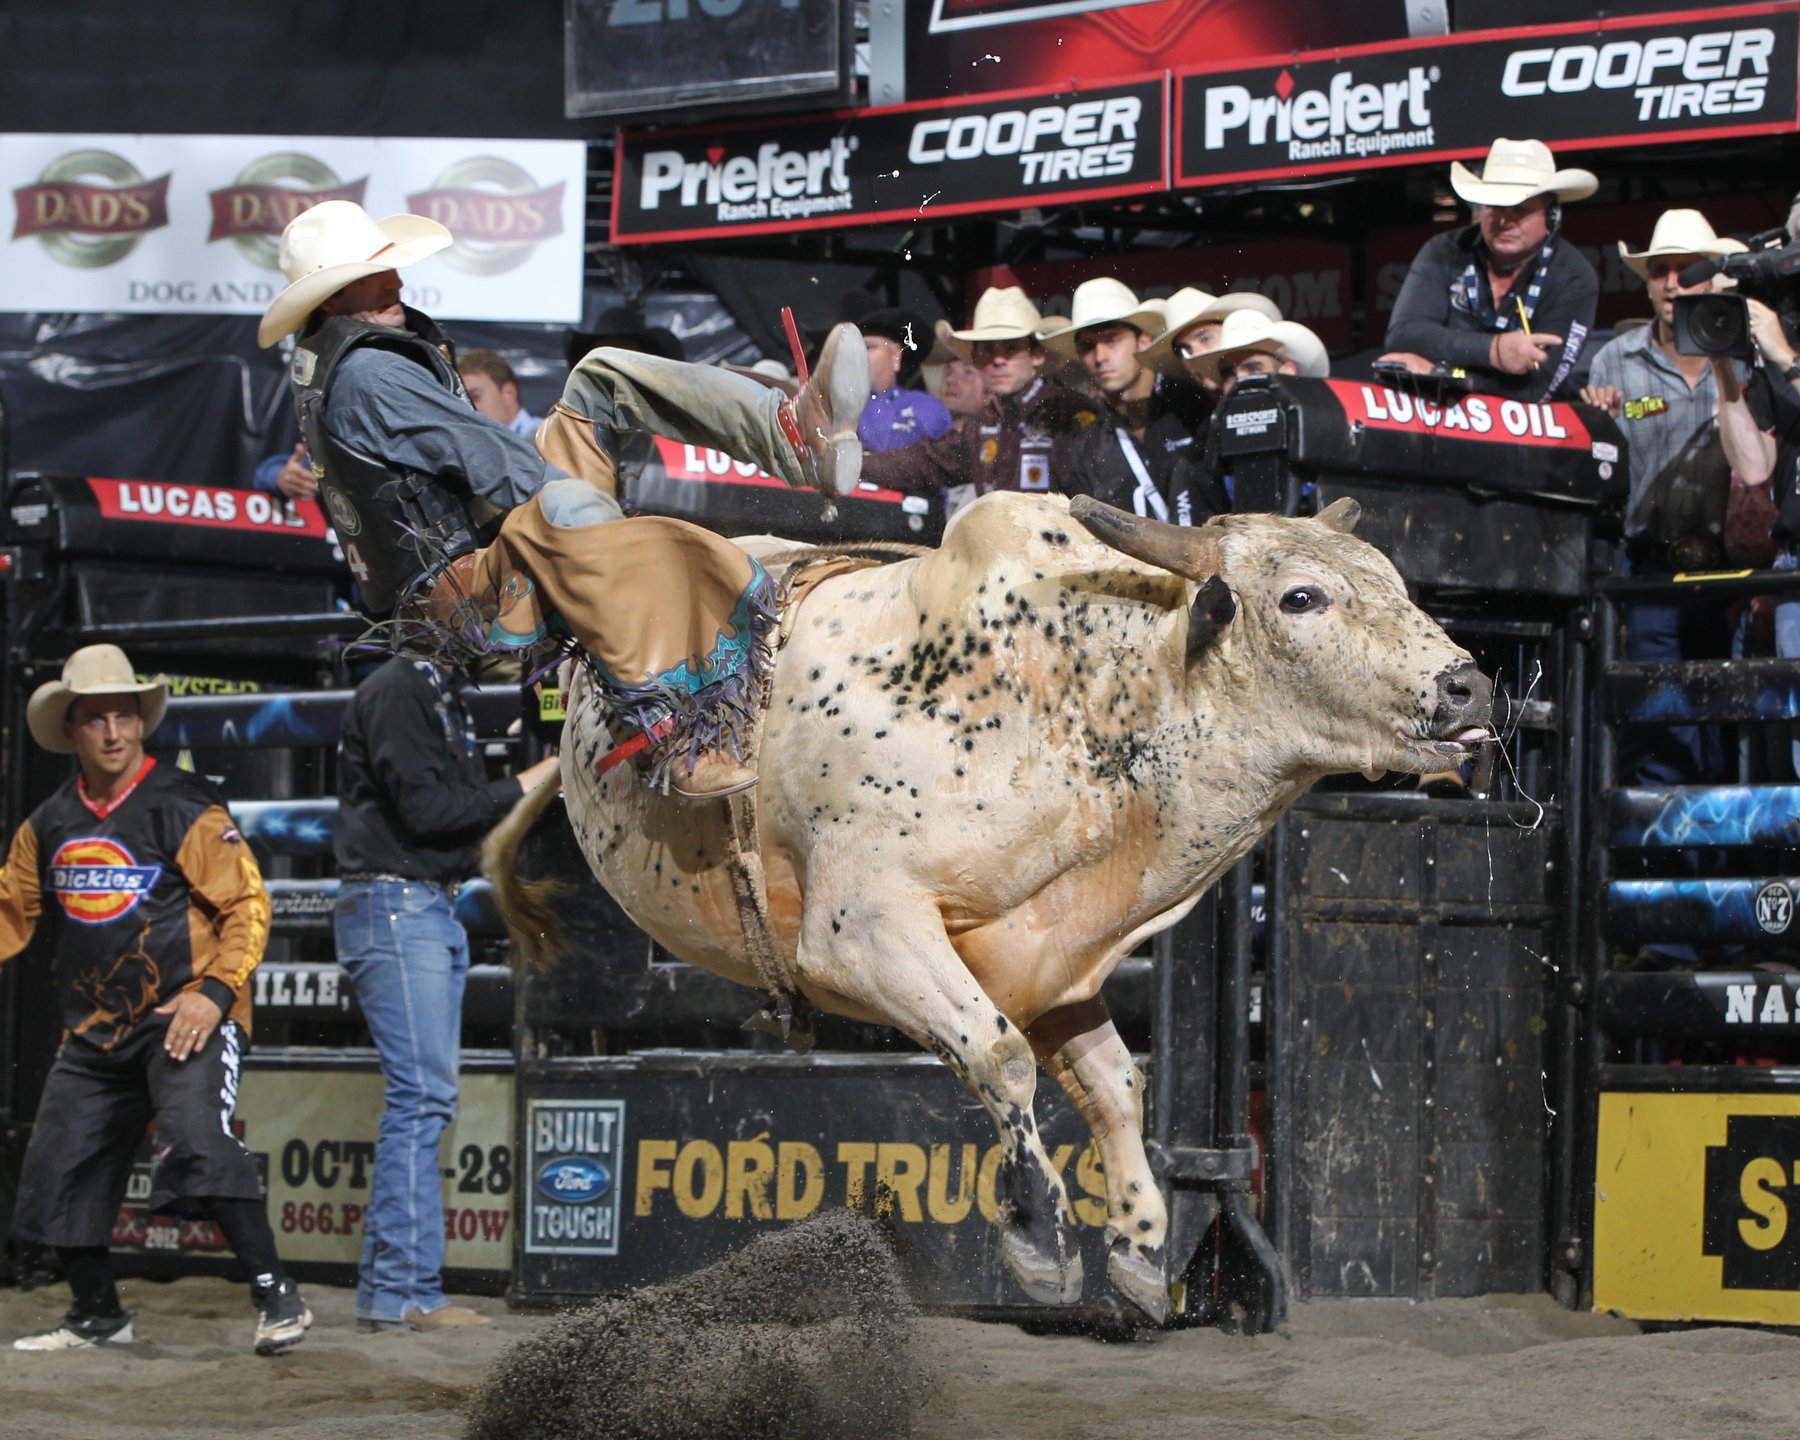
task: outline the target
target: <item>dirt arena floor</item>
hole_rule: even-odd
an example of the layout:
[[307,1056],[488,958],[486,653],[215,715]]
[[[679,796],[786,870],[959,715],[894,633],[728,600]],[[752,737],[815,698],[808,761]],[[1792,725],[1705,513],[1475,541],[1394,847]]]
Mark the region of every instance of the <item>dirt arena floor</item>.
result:
[[[1727,1327],[1650,1335],[1617,1318],[1561,1312],[1547,1297],[1492,1297],[1417,1305],[1379,1300],[1299,1306],[1284,1334],[1249,1339],[1193,1330],[1130,1345],[1028,1335],[1015,1328],[925,1317],[917,1323],[914,1353],[926,1378],[912,1433],[922,1440],[1141,1440],[1203,1436],[1247,1440],[1375,1439],[1496,1440],[1800,1435],[1800,1338]],[[555,1323],[543,1315],[507,1314],[498,1300],[471,1302],[498,1319],[491,1329],[436,1336],[356,1333],[349,1290],[308,1287],[318,1321],[307,1342],[288,1357],[261,1360],[250,1353],[251,1317],[243,1291],[216,1279],[123,1283],[141,1342],[123,1350],[37,1357],[0,1348],[0,1435],[7,1440],[200,1440],[244,1436],[402,1440],[463,1435],[463,1409],[502,1352]],[[0,1289],[0,1339],[54,1322],[66,1300],[60,1290],[27,1294]]]

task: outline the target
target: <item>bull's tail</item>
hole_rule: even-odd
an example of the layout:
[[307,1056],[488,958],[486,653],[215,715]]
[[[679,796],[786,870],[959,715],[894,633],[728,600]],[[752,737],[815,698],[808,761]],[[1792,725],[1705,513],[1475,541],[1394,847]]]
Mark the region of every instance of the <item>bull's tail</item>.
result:
[[529,965],[540,970],[568,950],[566,939],[550,907],[550,901],[562,887],[553,879],[526,881],[518,875],[517,858],[521,844],[562,788],[560,773],[524,795],[486,837],[481,848],[481,870],[492,884],[495,902],[507,926],[511,940],[515,967]]

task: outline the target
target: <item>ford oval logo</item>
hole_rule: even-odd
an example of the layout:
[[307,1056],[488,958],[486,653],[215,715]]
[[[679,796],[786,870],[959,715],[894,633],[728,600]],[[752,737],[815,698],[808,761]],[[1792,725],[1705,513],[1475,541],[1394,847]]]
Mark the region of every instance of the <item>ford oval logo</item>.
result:
[[564,1157],[549,1161],[539,1169],[536,1188],[546,1199],[575,1204],[592,1202],[606,1196],[611,1189],[612,1177],[604,1164],[583,1157]]

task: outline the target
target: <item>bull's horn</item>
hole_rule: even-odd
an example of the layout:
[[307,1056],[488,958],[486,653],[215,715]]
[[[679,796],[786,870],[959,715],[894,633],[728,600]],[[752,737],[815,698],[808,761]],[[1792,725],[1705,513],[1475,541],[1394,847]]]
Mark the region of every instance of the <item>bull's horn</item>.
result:
[[1343,496],[1331,503],[1315,517],[1321,524],[1334,531],[1345,534],[1352,532],[1362,513],[1360,504],[1353,497]]
[[1184,527],[1131,514],[1083,494],[1072,498],[1069,513],[1103,543],[1131,557],[1195,581],[1203,581],[1219,572],[1218,533],[1210,529]]

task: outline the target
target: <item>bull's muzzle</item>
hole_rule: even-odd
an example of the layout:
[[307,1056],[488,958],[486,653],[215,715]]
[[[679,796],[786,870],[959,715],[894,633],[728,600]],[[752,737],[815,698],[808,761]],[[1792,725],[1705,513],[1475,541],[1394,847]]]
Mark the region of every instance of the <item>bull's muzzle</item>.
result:
[[1438,700],[1432,716],[1431,732],[1434,738],[1472,746],[1492,738],[1487,728],[1492,716],[1493,684],[1473,662],[1466,662],[1438,675]]

